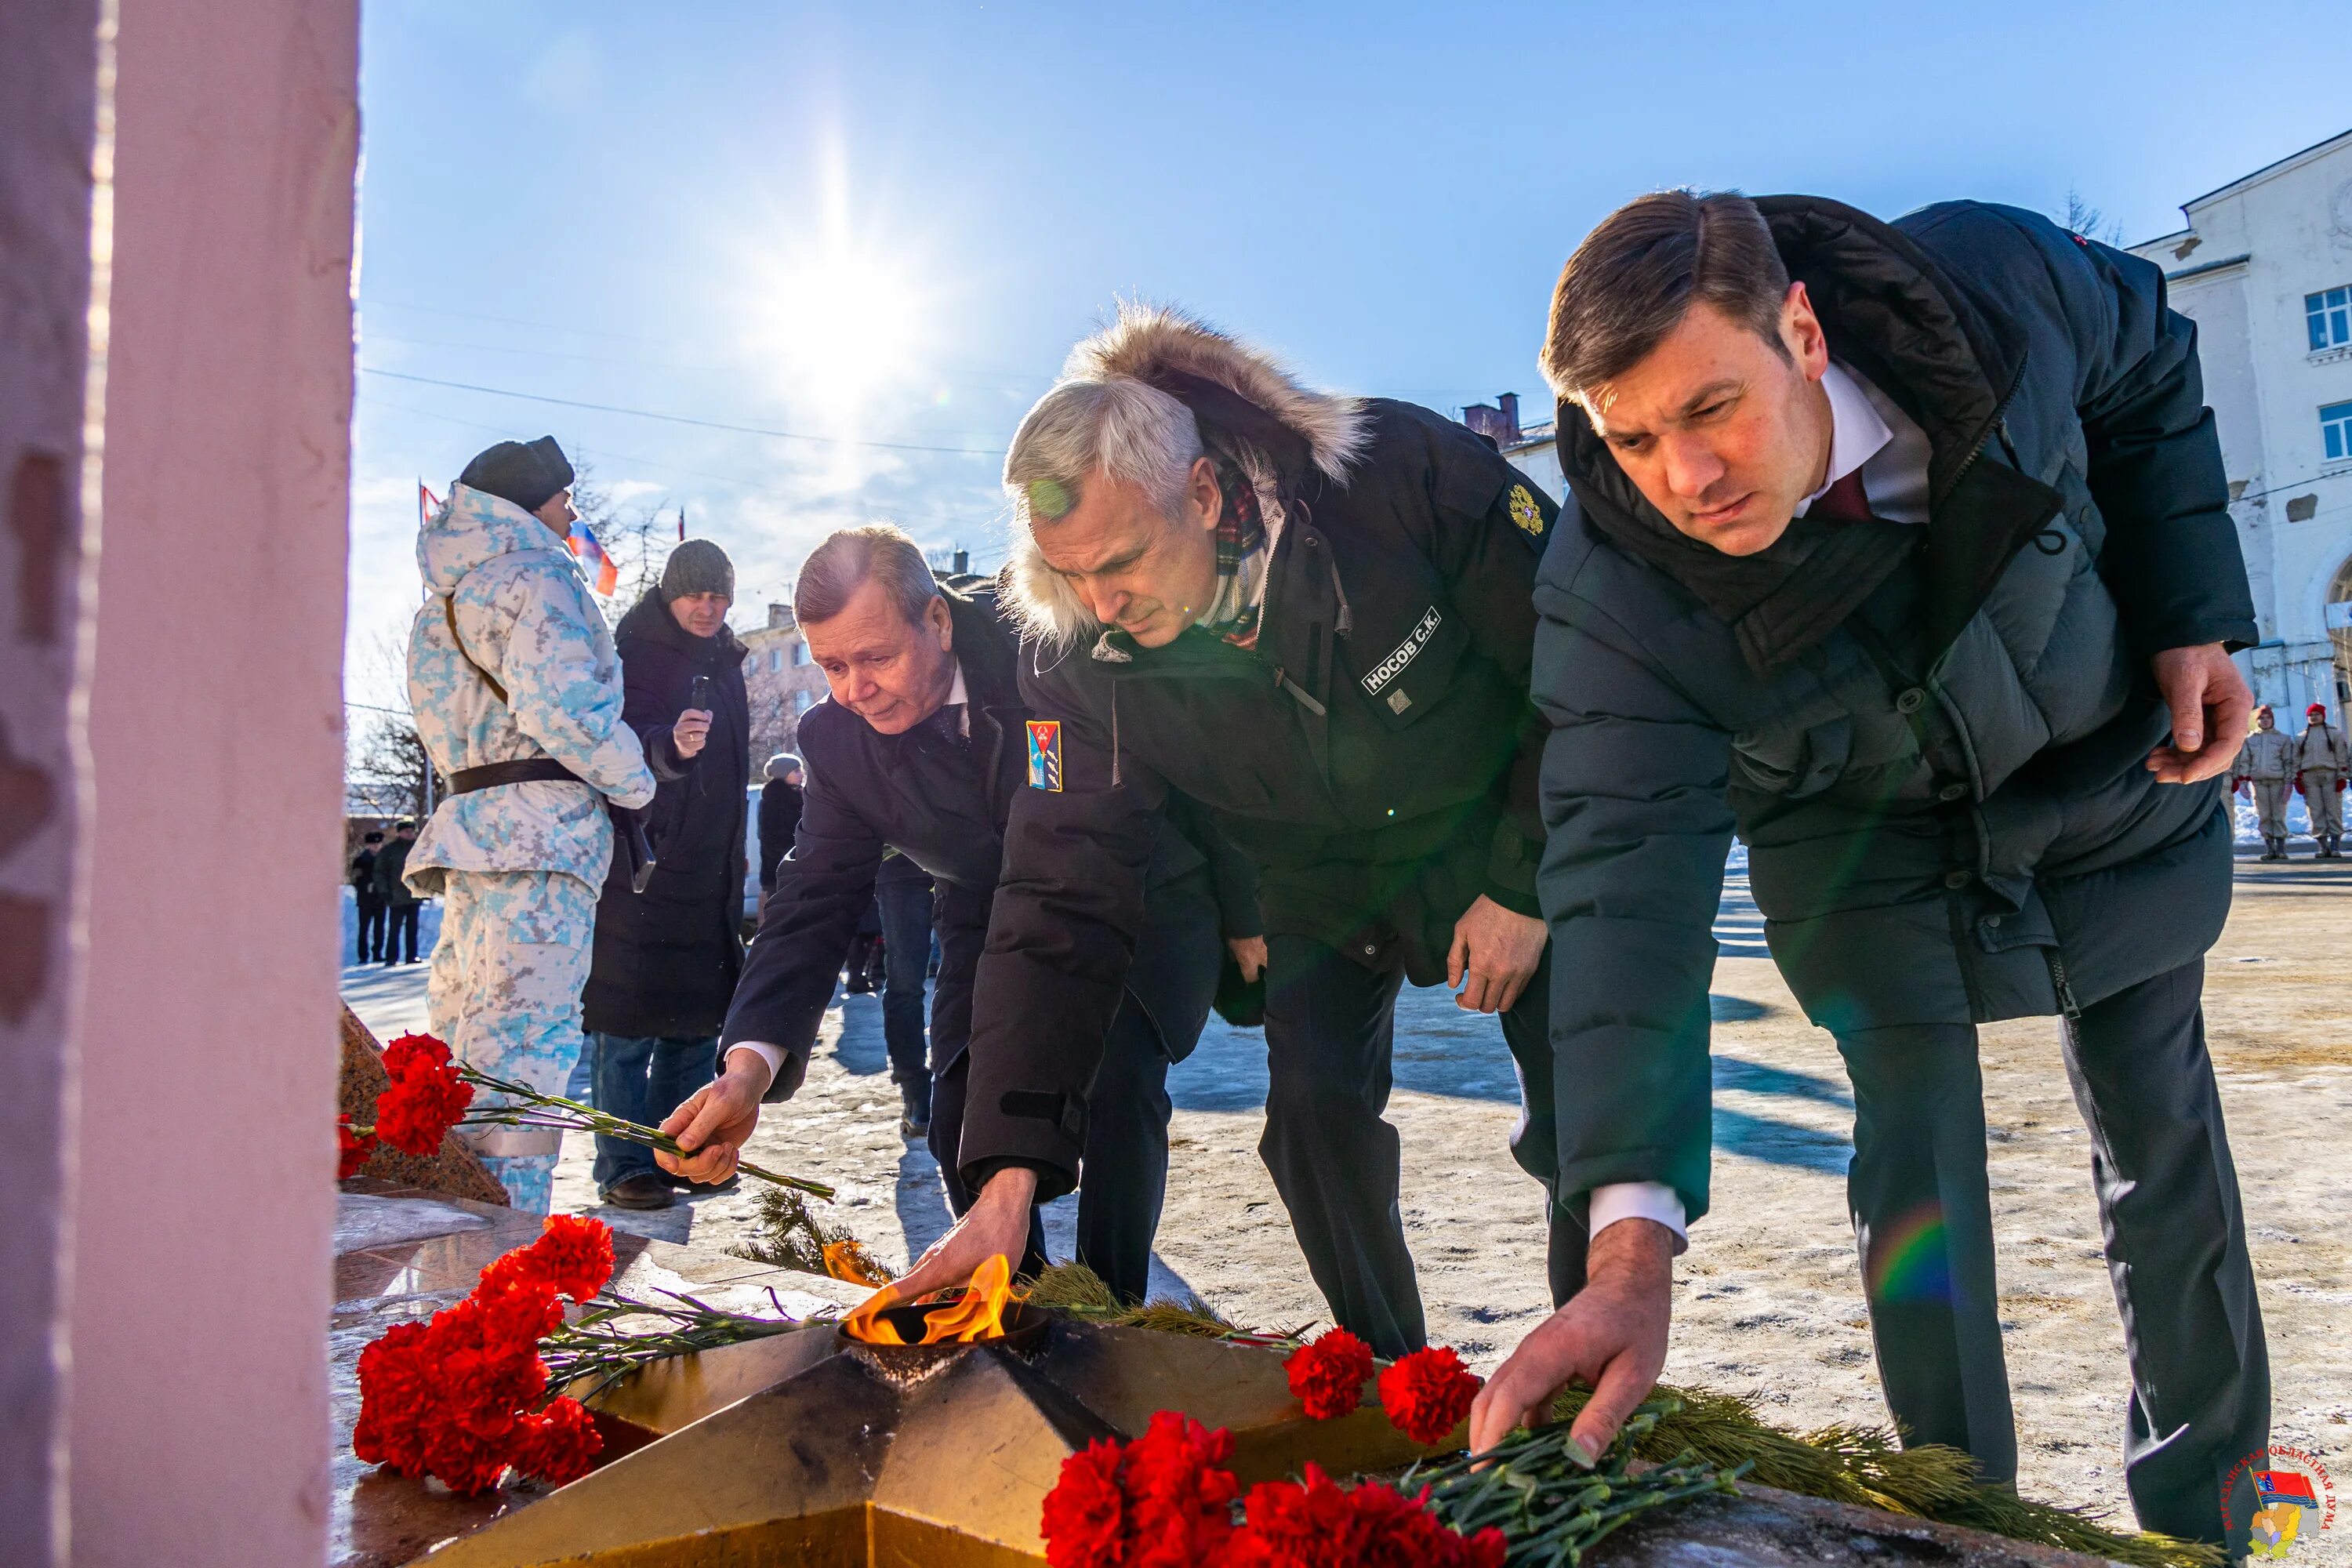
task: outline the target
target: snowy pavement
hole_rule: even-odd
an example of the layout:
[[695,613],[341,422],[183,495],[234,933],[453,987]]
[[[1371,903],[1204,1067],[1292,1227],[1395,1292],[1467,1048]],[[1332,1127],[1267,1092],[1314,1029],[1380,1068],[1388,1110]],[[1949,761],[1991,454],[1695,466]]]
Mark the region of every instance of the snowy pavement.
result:
[[[1833,1044],[1802,1017],[1769,960],[1743,873],[1733,876],[1717,921],[1714,1205],[1677,1268],[1676,1338],[1666,1377],[1755,1397],[1771,1418],[1794,1428],[1884,1420],[1843,1197],[1852,1100]],[[2256,865],[2242,851],[2236,910],[2209,967],[2207,1014],[2248,1210],[2277,1388],[2274,1437],[2325,1455],[2352,1453],[2352,1369],[2337,1351],[2352,1310],[2352,1163],[2312,1156],[2352,1131],[2352,863]],[[2004,1318],[2027,1491],[2120,1511],[2125,1506],[2117,1453],[2126,1388],[2119,1328],[2102,1257],[2084,1134],[2046,1019],[1988,1026],[1983,1047]],[[1547,1311],[1540,1193],[1507,1152],[1517,1107],[1513,1067],[1494,1022],[1461,1013],[1443,990],[1407,991],[1400,1005],[1391,1119],[1404,1143],[1403,1220],[1418,1262],[1432,1336],[1488,1369]],[[1286,1330],[1324,1313],[1256,1150],[1265,1082],[1263,1037],[1213,1022],[1195,1055],[1173,1070],[1171,1188],[1154,1270],[1160,1289],[1197,1293],[1237,1321]],[[845,1224],[898,1268],[949,1223],[929,1153],[898,1134],[876,996],[851,996],[829,1010],[805,1086],[792,1103],[771,1108],[751,1148],[759,1162],[839,1185],[827,1218]],[[567,1138],[556,1201],[650,1236],[724,1248],[750,1230],[752,1194],[740,1189],[646,1215],[594,1206],[588,1139]],[[423,968],[347,971],[347,995],[380,1035],[423,1025]],[[1048,1210],[1049,1243],[1066,1257],[1076,1209],[1068,1199]]]

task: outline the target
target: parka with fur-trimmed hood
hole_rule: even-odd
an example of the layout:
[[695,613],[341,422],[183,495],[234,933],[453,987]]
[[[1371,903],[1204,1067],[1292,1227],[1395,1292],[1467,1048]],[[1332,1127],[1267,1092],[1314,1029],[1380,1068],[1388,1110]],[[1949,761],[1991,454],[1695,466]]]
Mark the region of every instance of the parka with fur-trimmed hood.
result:
[[1235,341],[1171,311],[1131,308],[1073,354],[1065,375],[1092,381],[1132,376],[1191,408],[1210,455],[1238,468],[1255,488],[1271,537],[1264,613],[1254,647],[1244,647],[1197,626],[1156,649],[1097,625],[1017,529],[1006,592],[1029,629],[1021,679],[1031,714],[1029,778],[1011,813],[1004,867],[975,1000],[972,1077],[961,1163],[975,1183],[1003,1161],[1038,1167],[1045,1198],[1073,1184],[1083,1132],[1086,1089],[1139,928],[1154,820],[1171,788],[1192,798],[1257,866],[1267,932],[1313,937],[1378,972],[1401,965],[1418,984],[1442,980],[1454,924],[1480,894],[1532,917],[1541,834],[1535,784],[1542,727],[1528,700],[1533,578],[1556,509],[1484,438],[1433,412],[1399,402],[1320,395]]

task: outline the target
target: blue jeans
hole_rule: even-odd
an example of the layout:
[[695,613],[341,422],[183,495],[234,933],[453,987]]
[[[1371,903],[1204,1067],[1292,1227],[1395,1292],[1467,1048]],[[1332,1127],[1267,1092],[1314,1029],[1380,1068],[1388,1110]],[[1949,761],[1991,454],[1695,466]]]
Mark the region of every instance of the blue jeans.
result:
[[893,1083],[927,1086],[929,1076],[924,1023],[924,1004],[932,932],[933,889],[928,880],[887,882],[877,889],[885,945],[884,1029]]
[[[586,1037],[594,1058],[593,1104],[609,1114],[653,1127],[716,1076],[717,1037],[644,1037],[593,1033]],[[593,1174],[601,1194],[626,1176],[657,1170],[651,1151],[639,1143],[597,1135]]]

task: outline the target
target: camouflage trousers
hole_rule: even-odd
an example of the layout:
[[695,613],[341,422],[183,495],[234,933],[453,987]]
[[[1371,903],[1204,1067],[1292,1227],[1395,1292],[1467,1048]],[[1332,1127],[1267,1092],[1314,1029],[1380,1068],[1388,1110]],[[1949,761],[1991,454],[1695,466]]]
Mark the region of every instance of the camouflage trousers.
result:
[[[428,1005],[432,1029],[460,1058],[478,1070],[560,1095],[583,1048],[582,994],[591,961],[597,890],[568,873],[541,870],[493,872],[447,870],[443,919],[429,973]],[[492,1127],[465,1134],[518,1210],[548,1212],[561,1135],[555,1131]]]

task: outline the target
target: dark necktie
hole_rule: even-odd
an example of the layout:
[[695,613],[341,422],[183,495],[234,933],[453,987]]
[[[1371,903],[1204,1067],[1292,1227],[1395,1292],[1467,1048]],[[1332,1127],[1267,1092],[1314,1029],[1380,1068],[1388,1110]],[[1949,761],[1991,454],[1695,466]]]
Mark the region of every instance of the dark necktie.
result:
[[935,716],[934,721],[940,735],[950,743],[959,746],[966,744],[968,740],[965,731],[966,704],[958,703],[944,704]]
[[1836,523],[1853,523],[1871,521],[1872,515],[1864,485],[1861,469],[1857,468],[1832,483],[1808,509],[1805,516]]

